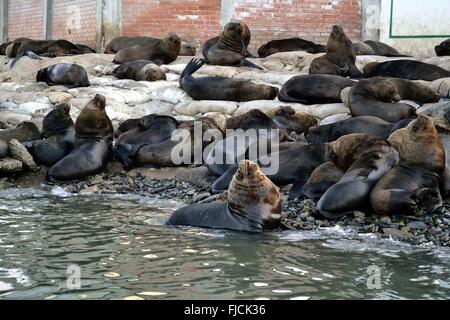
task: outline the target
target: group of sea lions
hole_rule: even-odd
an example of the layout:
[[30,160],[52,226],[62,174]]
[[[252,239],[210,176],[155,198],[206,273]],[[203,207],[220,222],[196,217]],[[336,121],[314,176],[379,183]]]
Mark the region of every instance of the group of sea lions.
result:
[[[172,167],[192,163],[205,166],[216,179],[210,190],[215,193],[227,191],[227,201],[193,205],[179,210],[172,215],[167,224],[258,232],[279,227],[281,220],[281,196],[278,188],[291,185],[288,196],[317,199],[319,215],[332,219],[359,210],[371,211],[381,215],[403,214],[412,215],[420,211],[430,212],[440,207],[450,190],[450,170],[447,165],[450,142],[448,114],[444,114],[444,129],[436,125],[431,117],[422,114],[418,116],[415,107],[400,101],[409,99],[420,105],[438,102],[441,98],[434,90],[413,80],[430,81],[450,76],[450,72],[434,65],[403,59],[370,64],[360,71],[356,65],[356,55],[364,53],[403,58],[397,50],[379,42],[352,43],[340,26],[334,26],[325,47],[299,38],[270,41],[258,50],[259,57],[265,57],[274,53],[296,50],[326,54],[312,61],[309,75],[291,77],[280,89],[246,80],[222,77],[193,77],[204,64],[263,69],[247,59],[253,58],[248,48],[252,36],[249,29],[243,22],[232,22],[226,25],[219,36],[208,40],[202,48],[203,59],[192,58],[181,75],[179,85],[194,100],[226,100],[231,101],[274,100],[310,105],[343,102],[343,91],[348,90],[347,102],[352,118],[321,126],[315,117],[286,106],[263,112],[257,109],[220,121],[213,116],[187,121],[179,121],[173,117],[154,114],[124,122],[115,132],[105,110],[106,98],[98,94],[86,106],[74,123],[70,116],[70,105],[64,102],[56,106],[44,119],[42,133],[27,122],[15,129],[0,131],[0,159],[8,154],[8,140],[17,139],[23,143],[37,163],[49,167],[48,178],[53,181],[70,181],[84,178],[104,170],[108,161],[115,159],[128,168],[139,166]],[[182,51],[182,41],[176,34],[169,34],[163,39],[144,37],[116,38],[107,45],[106,53],[115,54],[114,61],[120,65],[112,72],[117,78],[141,81],[165,80],[166,76],[159,65],[173,62]],[[88,49],[61,40],[44,42],[24,39],[0,46],[10,58],[68,55],[86,53]],[[86,70],[79,65],[57,64],[39,71],[35,78],[50,85],[61,84],[71,88],[90,85]],[[244,134],[249,130],[270,132],[269,134],[250,138]],[[435,48],[438,55],[448,54],[448,41]],[[268,146],[264,155],[250,156],[250,148],[260,149]],[[267,164],[273,159],[279,161],[278,171],[272,172]],[[199,133],[203,136],[211,131],[210,140],[195,141],[195,135]],[[199,160],[194,157],[199,152],[206,157]],[[235,141],[244,141],[240,148],[236,147]]]

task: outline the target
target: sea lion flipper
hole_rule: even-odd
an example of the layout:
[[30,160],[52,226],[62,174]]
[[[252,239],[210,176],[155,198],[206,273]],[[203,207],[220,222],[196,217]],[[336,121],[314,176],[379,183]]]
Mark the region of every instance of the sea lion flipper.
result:
[[221,193],[222,192],[228,190],[230,184],[234,176],[238,169],[238,165],[236,165],[232,167],[227,171],[212,184],[211,189],[213,194]]
[[289,192],[289,199],[293,199],[297,198],[301,195],[303,188],[306,183],[308,179],[307,177],[301,177],[295,181],[292,187]]
[[246,59],[243,59],[241,62],[241,66],[243,66],[257,69],[261,70],[265,70],[263,68],[253,63]]

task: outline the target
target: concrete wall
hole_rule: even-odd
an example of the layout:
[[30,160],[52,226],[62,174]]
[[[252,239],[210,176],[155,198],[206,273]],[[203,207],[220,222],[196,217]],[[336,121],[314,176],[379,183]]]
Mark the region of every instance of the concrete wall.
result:
[[385,42],[397,48],[400,52],[411,55],[418,56],[435,56],[434,46],[440,43],[450,37],[450,5],[449,0],[382,0],[381,5],[381,24],[380,37],[381,41]]

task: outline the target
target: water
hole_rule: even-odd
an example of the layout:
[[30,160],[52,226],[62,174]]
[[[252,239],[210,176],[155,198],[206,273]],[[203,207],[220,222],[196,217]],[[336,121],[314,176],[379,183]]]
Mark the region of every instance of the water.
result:
[[[27,189],[0,191],[0,299],[119,299],[139,297],[149,299],[341,299],[407,299],[450,298],[450,249],[434,247],[415,247],[392,241],[379,239],[373,235],[358,235],[346,230],[336,228],[310,232],[291,231],[256,235],[226,231],[216,231],[188,228],[171,228],[161,225],[170,213],[183,204],[172,201],[165,201],[133,196],[73,196],[58,187],[49,192]],[[369,284],[376,285],[368,287],[369,266],[379,267],[381,288],[377,288],[377,278],[370,278]],[[80,270],[80,282],[77,281],[77,270]]]

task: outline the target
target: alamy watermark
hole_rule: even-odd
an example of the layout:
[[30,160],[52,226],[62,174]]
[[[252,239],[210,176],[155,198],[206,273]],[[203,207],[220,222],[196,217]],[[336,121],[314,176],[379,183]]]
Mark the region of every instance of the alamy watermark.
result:
[[381,268],[375,265],[372,265],[367,268],[367,276],[368,274],[366,285],[367,285],[367,289],[372,290],[379,290],[383,287],[381,283],[382,279]]
[[66,272],[67,276],[66,285],[67,289],[72,290],[77,290],[81,289],[82,284],[81,283],[81,269],[79,266],[75,265],[71,265],[67,268]]

